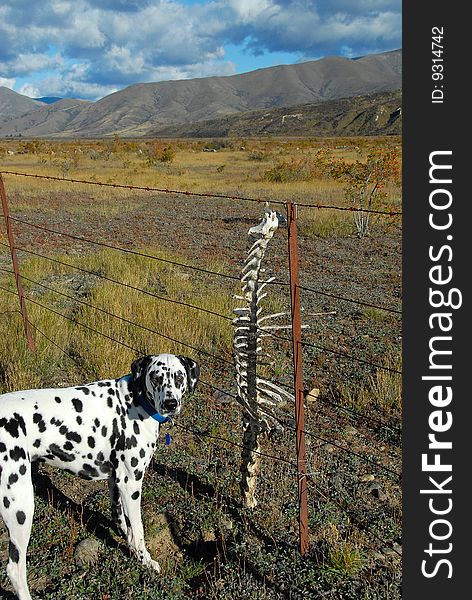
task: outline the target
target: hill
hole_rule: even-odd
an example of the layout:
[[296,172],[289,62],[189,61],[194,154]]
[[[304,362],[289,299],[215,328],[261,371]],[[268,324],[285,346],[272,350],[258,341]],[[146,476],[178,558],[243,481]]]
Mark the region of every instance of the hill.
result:
[[36,110],[42,105],[42,103],[17,93],[6,87],[0,86],[0,129],[2,124],[10,119],[20,117],[26,113]]
[[[11,109],[8,119],[8,110],[4,110],[5,121],[0,123],[0,136],[20,135],[31,137],[102,137],[115,135],[137,137],[171,126],[225,118],[255,110],[265,110],[319,103],[342,98],[362,96],[401,89],[401,49],[390,52],[353,59],[334,56],[292,65],[284,65],[256,70],[248,73],[223,77],[208,77],[196,79],[135,84],[92,103],[85,103],[64,109],[61,100],[49,106],[50,112],[44,112],[45,105],[21,96],[25,109]],[[61,110],[68,112],[59,116]]]
[[402,126],[401,106],[402,102],[401,92],[388,92],[376,94],[294,106],[286,108],[252,111],[224,118],[204,121],[186,125],[176,125],[158,129],[150,133],[150,137],[180,137],[185,138],[236,137],[285,136],[302,137],[388,135],[400,135]]
[[20,135],[30,137],[54,137],[57,133],[62,133],[71,121],[90,103],[84,100],[65,99],[49,104],[42,103],[34,110],[14,119],[9,120],[0,125],[0,135],[3,137],[16,137]]

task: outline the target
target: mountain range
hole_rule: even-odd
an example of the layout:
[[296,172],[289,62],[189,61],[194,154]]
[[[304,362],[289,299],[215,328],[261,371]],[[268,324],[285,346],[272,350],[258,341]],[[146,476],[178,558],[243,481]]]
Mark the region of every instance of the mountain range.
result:
[[[282,110],[280,116],[275,112],[273,118],[291,126],[269,133],[290,135],[293,123],[304,132],[303,118],[286,115],[298,115],[310,113],[311,118],[323,122],[323,106],[332,108],[325,114],[335,118],[337,109],[349,112],[356,106],[365,112],[371,105],[375,114],[378,106],[390,102],[388,110],[400,102],[402,51],[398,50],[351,59],[336,56],[290,65],[284,65],[260,69],[239,75],[207,77],[195,79],[136,84],[109,95],[95,102],[67,99],[46,103],[41,99],[32,99],[0,86],[0,137],[34,137],[63,138],[80,137],[97,138],[117,135],[128,137],[171,134],[181,130],[181,135],[203,135],[212,128],[231,134],[232,129],[241,129],[241,123],[259,122],[262,115]],[[335,103],[348,98],[358,98],[351,102]],[[327,126],[324,135],[337,128]],[[384,128],[389,118],[381,120]],[[397,93],[394,98],[387,95],[393,92]]]

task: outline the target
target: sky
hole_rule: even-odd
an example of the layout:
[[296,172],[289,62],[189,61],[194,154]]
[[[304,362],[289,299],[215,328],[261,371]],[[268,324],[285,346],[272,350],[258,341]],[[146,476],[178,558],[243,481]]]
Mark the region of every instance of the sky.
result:
[[259,68],[318,59],[332,54],[349,58],[401,48],[401,0],[39,0],[0,0],[0,84],[30,97],[55,96],[95,100],[136,83],[244,73]]

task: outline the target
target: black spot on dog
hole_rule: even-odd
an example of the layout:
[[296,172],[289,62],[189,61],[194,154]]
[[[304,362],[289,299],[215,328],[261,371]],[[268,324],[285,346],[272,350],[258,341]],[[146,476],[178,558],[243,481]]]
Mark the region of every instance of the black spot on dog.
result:
[[139,452],[140,457],[143,458],[144,458],[145,455],[145,451],[142,447]]
[[15,461],[17,461],[21,459],[26,459],[26,454],[23,448],[19,447],[20,446],[15,446],[9,453],[11,459]]
[[44,432],[46,429],[46,425],[41,414],[39,413],[34,413],[33,418],[33,422],[38,425],[38,428],[40,432]]
[[61,398],[57,396],[53,399],[57,402],[55,403],[61,403]]
[[97,470],[93,466],[86,463],[84,463],[83,466],[83,470],[88,473],[89,473],[91,477],[98,478],[99,476],[99,474]]
[[94,422],[95,426],[98,428],[100,426],[100,422],[99,419],[95,419]]
[[0,442],[0,453],[2,453],[6,451],[6,445],[2,442]]
[[107,403],[108,407],[112,408],[113,404],[113,401],[111,397],[108,397],[107,399]]
[[4,496],[3,499],[3,501],[4,507],[8,509],[10,505],[10,501],[8,497]]
[[79,416],[77,416],[76,421],[78,425],[82,425],[82,421],[83,422],[81,417]]
[[73,450],[74,446],[73,445],[70,441],[66,441],[64,444],[64,450],[70,451]]
[[115,391],[114,389],[110,387],[107,391],[110,396],[115,396]]
[[25,475],[27,470],[27,468],[25,464],[22,464],[19,469],[20,476],[21,475]]
[[41,443],[41,439],[36,439],[33,444],[34,447],[39,448],[39,447]]
[[18,481],[18,475],[15,473],[11,473],[8,479],[8,484],[11,485],[12,485]]
[[51,444],[48,449],[51,454],[55,457],[64,462],[70,462],[74,461],[76,457],[75,456],[74,454],[69,454],[66,452],[56,444]]
[[136,457],[132,457],[130,463],[133,468],[137,466],[139,461],[138,460]]
[[110,462],[106,461],[107,462],[100,463],[96,462],[96,464],[99,464],[100,470],[100,471],[105,474],[109,474],[113,471],[112,466]]
[[133,500],[137,500],[139,496],[139,491],[135,491],[131,496],[131,497]]
[[134,471],[135,478],[137,481],[141,480],[143,476],[143,472],[140,470],[138,469]]
[[20,510],[21,511],[17,511],[16,516],[17,520],[20,525],[22,525],[25,523],[26,517],[25,513],[24,512]]
[[68,429],[67,426],[63,425],[59,428],[59,433],[62,435],[66,435],[68,433]]
[[0,427],[3,427],[12,437],[17,438],[19,437],[19,425],[16,419],[12,418],[8,419],[4,418],[0,418]]
[[135,436],[133,435],[129,438],[127,438],[126,442],[126,446],[128,450],[129,449],[137,447],[137,440]]
[[14,543],[10,540],[9,545],[9,557],[12,562],[17,563],[19,562],[19,553],[17,548]]
[[133,429],[134,433],[138,435],[140,432],[139,424],[135,421],[133,423]]
[[[72,403],[76,412],[80,413],[83,409],[83,404],[81,400],[76,398],[74,398],[73,400],[72,398]],[[88,387],[83,389],[87,389],[88,391]],[[80,388],[75,388],[78,389]]]
[[74,432],[69,432],[66,436],[67,439],[73,441],[77,442],[75,443],[80,443],[82,438],[81,437],[78,433]]
[[102,426],[101,433],[103,437],[106,437],[107,433],[107,430],[106,426]]
[[75,388],[77,391],[81,391],[82,392],[86,395],[90,394],[90,389],[88,387],[82,386],[80,386]]
[[116,448],[118,451],[122,451],[126,448],[125,443],[126,442],[124,433],[121,433],[116,443]]
[[114,469],[116,470],[118,467],[119,462],[115,451],[112,451],[110,455],[110,461]]
[[124,515],[124,519],[127,527],[130,528],[131,528],[131,523],[129,518],[125,513]]
[[15,412],[13,416],[17,421],[19,427],[22,431],[25,436],[26,434],[26,428],[24,420],[22,416]]
[[90,448],[94,448],[95,446],[95,439],[91,436],[90,435],[87,439],[87,442]]

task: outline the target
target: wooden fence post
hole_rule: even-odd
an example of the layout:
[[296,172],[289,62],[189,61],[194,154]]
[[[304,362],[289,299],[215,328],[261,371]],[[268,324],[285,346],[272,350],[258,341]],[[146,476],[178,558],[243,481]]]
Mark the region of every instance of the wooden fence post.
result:
[[296,435],[296,448],[298,472],[299,529],[299,547],[300,553],[303,557],[308,549],[308,520],[305,433],[304,399],[301,333],[300,299],[299,276],[299,266],[297,232],[297,206],[288,201],[286,205],[288,228],[288,243],[290,278],[291,308],[294,378]]
[[25,299],[19,269],[19,265],[14,242],[14,236],[10,218],[5,188],[2,175],[0,172],[0,194],[3,213],[5,219],[8,241],[12,258],[12,262],[18,294],[21,312],[25,334],[28,346],[32,352],[35,350],[35,346],[31,331],[30,324],[28,319]]

